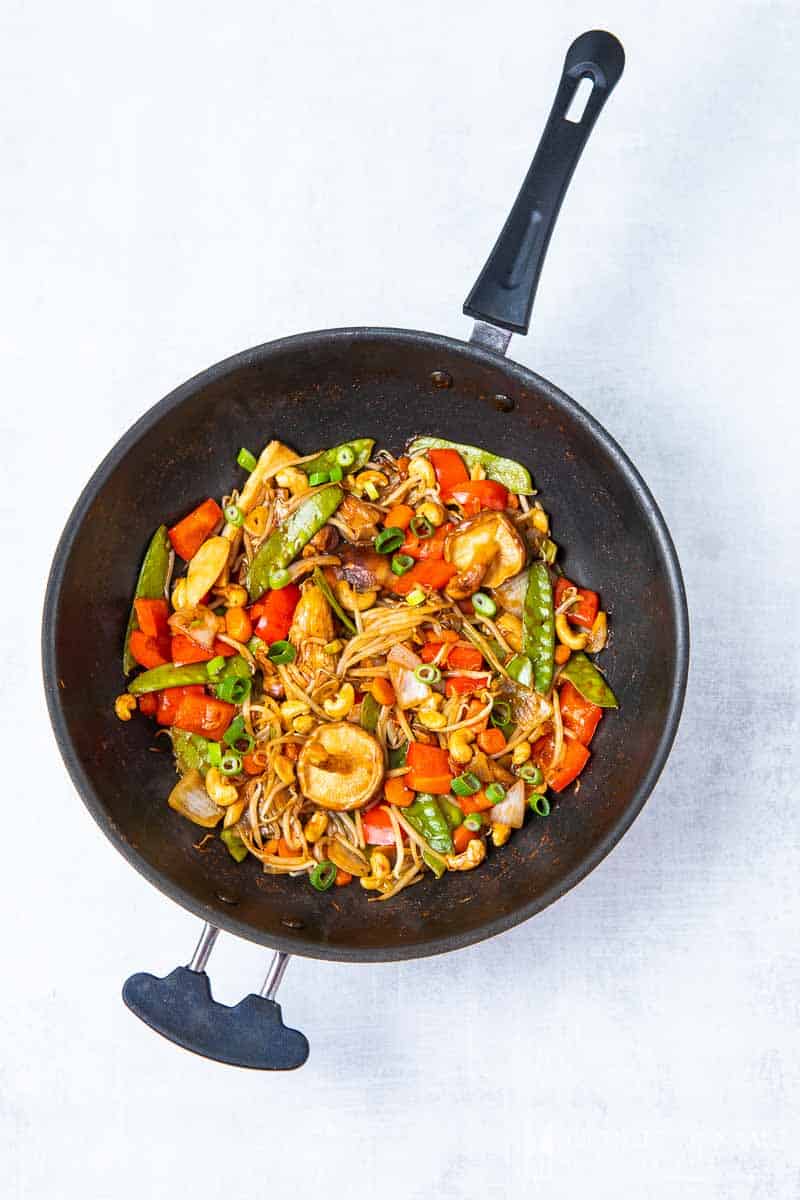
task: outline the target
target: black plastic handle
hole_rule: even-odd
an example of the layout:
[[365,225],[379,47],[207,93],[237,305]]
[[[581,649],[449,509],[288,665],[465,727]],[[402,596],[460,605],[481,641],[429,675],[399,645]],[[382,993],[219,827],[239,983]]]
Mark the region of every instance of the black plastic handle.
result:
[[284,1026],[279,1003],[251,993],[233,1007],[222,1005],[212,998],[209,979],[205,972],[178,967],[163,979],[143,972],[131,976],[124,985],[122,994],[125,1004],[144,1022],[173,1043],[193,1052],[222,1063],[260,1070],[291,1070],[301,1067],[309,1056],[309,1043],[301,1032]]
[[[590,31],[579,36],[569,48],[552,110],[531,166],[510,214],[485,265],[464,305],[464,314],[514,332],[527,333],[535,294],[551,235],[566,191],[587,139],[608,97],[621,76],[625,61],[624,49],[616,37],[604,31]],[[582,78],[591,78],[593,87],[581,118],[577,123],[566,116],[575,92]]]

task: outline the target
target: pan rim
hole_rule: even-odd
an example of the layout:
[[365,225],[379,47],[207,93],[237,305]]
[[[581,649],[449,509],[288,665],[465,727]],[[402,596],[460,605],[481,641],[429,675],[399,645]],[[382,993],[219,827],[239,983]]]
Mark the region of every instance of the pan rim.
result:
[[[642,475],[619,444],[591,414],[556,385],[525,366],[486,349],[450,336],[393,327],[348,326],[300,333],[266,342],[229,356],[191,377],[152,406],[123,433],[89,478],[72,509],[56,547],[45,592],[42,626],[42,664],[47,708],[60,753],[75,788],[92,817],[116,849],[149,883],[189,912],[227,932],[272,949],[320,960],[364,963],[398,961],[427,957],[464,948],[509,930],[548,908],[590,874],[611,852],[637,818],[663,771],[678,729],[687,686],[689,657],[689,620],[685,587],[677,553],[664,517]],[[587,429],[600,444],[635,491],[651,530],[666,575],[675,627],[675,665],[669,706],[660,737],[646,773],[617,821],[575,868],[533,900],[476,927],[407,946],[357,948],[319,942],[301,933],[265,936],[248,923],[201,902],[146,861],[109,818],[74,749],[62,707],[56,671],[56,614],[71,549],[85,516],[98,493],[129,450],[165,416],[196,391],[231,372],[287,350],[298,351],[323,338],[334,341],[385,339],[447,349],[494,367],[500,365],[526,385],[535,388]]]

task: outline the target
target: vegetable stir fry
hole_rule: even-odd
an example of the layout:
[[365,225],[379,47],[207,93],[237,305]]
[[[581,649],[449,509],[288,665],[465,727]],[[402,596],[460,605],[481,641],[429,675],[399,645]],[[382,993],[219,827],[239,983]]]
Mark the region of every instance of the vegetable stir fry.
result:
[[357,882],[373,899],[388,900],[426,875],[474,869],[526,822],[548,817],[552,799],[576,780],[590,758],[590,743],[605,709],[618,706],[612,690],[590,658],[606,645],[607,621],[596,592],[569,581],[555,566],[557,547],[525,466],[479,448],[421,436],[399,458],[361,438],[303,458],[275,440],[257,457],[244,448],[236,460],[248,478],[220,504],[210,497],[173,526],[156,529],[142,564],[125,638],[123,664],[126,674],[143,667],[116,701],[116,714],[125,722],[138,710],[170,732],[179,778],[167,801],[178,814],[219,836],[237,863],[254,856],[268,873],[302,876],[319,892]]

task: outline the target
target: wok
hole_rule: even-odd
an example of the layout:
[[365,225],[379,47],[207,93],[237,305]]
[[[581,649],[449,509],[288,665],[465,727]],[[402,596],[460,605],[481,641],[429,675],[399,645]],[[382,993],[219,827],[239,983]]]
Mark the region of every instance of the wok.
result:
[[[516,203],[463,310],[477,320],[470,343],[437,334],[382,328],[348,328],[301,334],[249,349],[207,369],[151,408],[119,441],[89,480],[68,521],[53,561],[44,611],[43,660],[48,709],[66,766],[87,808],[114,845],[145,878],[207,923],[192,962],[162,980],[142,973],[127,981],[123,994],[128,1005],[153,1027],[185,1047],[222,1061],[271,1069],[299,1066],[309,1051],[304,1035],[284,1027],[274,996],[290,953],[353,962],[399,960],[454,950],[502,932],[539,912],[571,888],[601,861],[635,819],[664,766],[679,721],[688,665],[688,622],[680,567],[665,523],[639,472],[607,432],[559,387],[503,357],[512,331],[526,333],[538,278],[561,200],[591,128],[624,68],[623,48],[611,34],[592,31],[570,46],[548,124]],[[121,689],[120,650],[141,552],[156,525],[173,522],[204,498],[228,491],[238,449],[281,437],[302,454],[356,436],[370,435],[397,451],[414,434],[436,434],[483,446],[527,464],[548,510],[566,573],[600,591],[614,631],[602,664],[621,700],[620,711],[602,722],[580,789],[560,795],[548,821],[531,822],[477,872],[427,879],[394,902],[372,905],[357,887],[322,895],[294,880],[264,875],[254,859],[237,866],[217,838],[199,853],[197,830],[165,805],[174,777],[170,753],[153,753],[152,726],[142,720],[122,725],[114,715],[114,697]],[[213,1001],[204,967],[219,928],[269,947],[276,953],[263,989],[231,1009]],[[593,84],[583,115],[567,112],[582,78]]]

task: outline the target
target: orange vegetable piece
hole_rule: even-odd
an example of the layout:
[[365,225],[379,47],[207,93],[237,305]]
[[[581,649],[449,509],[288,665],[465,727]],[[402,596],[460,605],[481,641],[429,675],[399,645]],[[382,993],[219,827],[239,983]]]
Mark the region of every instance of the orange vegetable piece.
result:
[[477,737],[477,742],[480,749],[485,753],[489,755],[499,753],[506,747],[506,739],[501,729],[493,727],[484,730],[479,733]]
[[383,521],[385,528],[399,528],[403,530],[407,529],[414,515],[414,510],[411,506],[403,504],[398,504],[390,508]]
[[459,825],[453,832],[452,837],[454,849],[457,854],[463,853],[467,848],[470,841],[477,837],[476,832],[469,830],[465,825]]
[[203,543],[223,520],[223,512],[215,500],[209,498],[169,530],[169,538],[176,553],[187,562],[192,558]]
[[415,798],[415,794],[411,787],[407,785],[405,776],[390,777],[385,781],[384,790],[385,797],[387,802],[399,807],[406,807],[412,804]]
[[353,876],[348,872],[340,868],[337,871],[335,878],[335,886],[339,887],[344,886],[352,882]]
[[394,704],[396,700],[394,688],[388,679],[381,677],[376,677],[373,681],[370,689],[375,700],[382,705],[386,706],[390,706]]

